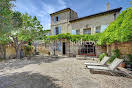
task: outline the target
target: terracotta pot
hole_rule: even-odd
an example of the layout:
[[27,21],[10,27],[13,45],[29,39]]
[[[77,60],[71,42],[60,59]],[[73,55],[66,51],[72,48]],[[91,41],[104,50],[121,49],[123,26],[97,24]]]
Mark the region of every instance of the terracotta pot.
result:
[[126,63],[124,62],[120,64],[120,67],[125,68],[126,67]]

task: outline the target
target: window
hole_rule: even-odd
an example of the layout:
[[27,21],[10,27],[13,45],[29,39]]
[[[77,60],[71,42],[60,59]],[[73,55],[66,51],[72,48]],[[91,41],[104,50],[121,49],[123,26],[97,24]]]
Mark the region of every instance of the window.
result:
[[105,30],[108,26],[109,25],[101,25],[101,32],[104,32]]
[[100,33],[101,31],[101,26],[97,26],[96,29],[96,33]]
[[87,28],[89,29],[83,29],[83,34],[91,34],[91,28]]
[[56,21],[60,21],[58,19],[58,15],[56,18]]
[[80,30],[76,30],[76,34],[79,35],[80,35]]
[[54,22],[60,21],[60,16],[54,16]]
[[53,31],[53,35],[56,35],[61,34],[61,26],[57,26],[59,27],[54,27]]
[[76,35],[76,30],[72,30],[72,34],[75,35]]
[[114,13],[114,21],[116,18],[116,13]]
[[59,28],[57,27],[56,26],[55,31],[56,35],[60,34],[59,33]]
[[79,35],[80,34],[80,30],[72,30],[72,34],[75,35]]

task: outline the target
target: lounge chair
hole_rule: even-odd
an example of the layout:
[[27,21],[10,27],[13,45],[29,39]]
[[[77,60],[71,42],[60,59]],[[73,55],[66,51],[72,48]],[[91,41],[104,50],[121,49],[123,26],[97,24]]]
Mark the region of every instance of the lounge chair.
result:
[[106,62],[111,58],[106,56],[100,61],[102,62],[98,63],[83,63],[87,66],[85,67],[90,66],[102,66],[106,64]]
[[119,59],[117,58],[108,66],[87,66],[88,69],[92,69],[103,70],[111,70],[112,71],[116,69],[123,61],[123,59]]

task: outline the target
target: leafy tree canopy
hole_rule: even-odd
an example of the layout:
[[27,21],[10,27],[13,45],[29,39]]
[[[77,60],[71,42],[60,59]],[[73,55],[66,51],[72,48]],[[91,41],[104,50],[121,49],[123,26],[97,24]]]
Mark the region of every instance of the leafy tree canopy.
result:
[[99,46],[100,45],[109,44],[116,42],[124,42],[131,41],[132,39],[132,7],[131,7],[129,8],[128,8],[119,15],[115,21],[111,23],[101,36],[98,41]]
[[[10,9],[14,6],[13,5],[11,2],[10,4],[11,0],[5,0],[0,0],[0,43],[2,44],[6,44],[9,40],[10,39],[6,36],[7,34],[11,29],[10,30],[11,25],[12,13],[13,11]],[[12,1],[16,1],[14,0],[12,0]]]

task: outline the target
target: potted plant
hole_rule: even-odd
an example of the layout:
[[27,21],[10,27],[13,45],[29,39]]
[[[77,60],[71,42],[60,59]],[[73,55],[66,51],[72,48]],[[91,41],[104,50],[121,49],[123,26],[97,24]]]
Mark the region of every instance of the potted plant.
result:
[[132,71],[132,55],[128,55],[128,61],[126,63],[126,68],[131,69]]

